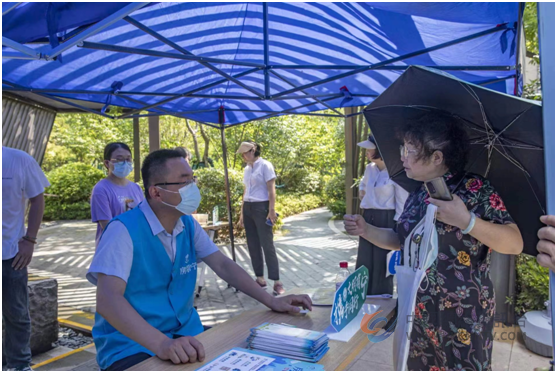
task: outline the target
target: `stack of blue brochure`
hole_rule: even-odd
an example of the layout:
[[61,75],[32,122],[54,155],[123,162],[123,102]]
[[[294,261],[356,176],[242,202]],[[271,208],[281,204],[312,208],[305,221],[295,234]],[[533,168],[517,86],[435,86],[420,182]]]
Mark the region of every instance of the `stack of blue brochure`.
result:
[[251,329],[251,333],[247,340],[249,349],[265,352],[274,355],[302,361],[314,363],[319,361],[326,353],[329,349],[328,343],[329,339],[327,335],[323,333],[299,328],[287,325],[269,323],[265,323],[257,327]]

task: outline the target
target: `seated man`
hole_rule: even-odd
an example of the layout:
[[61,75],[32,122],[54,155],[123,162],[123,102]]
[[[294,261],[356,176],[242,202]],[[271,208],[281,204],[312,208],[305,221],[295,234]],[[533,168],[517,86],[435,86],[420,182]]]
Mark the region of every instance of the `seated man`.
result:
[[92,263],[87,275],[88,280],[97,286],[97,310],[93,335],[97,351],[97,360],[101,370],[124,370],[154,355],[177,364],[181,363],[203,361],[205,356],[204,347],[193,337],[204,330],[198,314],[193,305],[198,262],[202,260],[223,280],[277,312],[300,312],[298,305],[311,310],[311,299],[306,295],[292,295],[276,299],[260,288],[242,268],[220,252],[195,220],[189,214],[196,210],[201,199],[199,190],[193,180],[193,171],[180,152],[173,150],[160,150],[149,154],[143,162],[142,173],[146,199],[136,208],[114,218],[107,226],[100,240]]

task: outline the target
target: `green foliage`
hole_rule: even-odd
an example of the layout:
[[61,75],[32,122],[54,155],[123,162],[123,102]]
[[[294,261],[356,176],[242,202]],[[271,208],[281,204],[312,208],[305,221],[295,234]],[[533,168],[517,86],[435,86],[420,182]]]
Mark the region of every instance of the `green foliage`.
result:
[[[201,203],[198,209],[198,213],[211,215],[214,207],[218,205],[221,220],[226,220],[227,205],[224,178],[224,171],[213,168],[203,168],[195,171],[195,174],[198,178],[197,184],[200,190],[202,198]],[[233,211],[233,221],[236,222],[239,218],[241,204],[243,192],[243,176],[239,171],[233,170],[229,170],[229,176],[231,196]]]
[[536,2],[526,2],[523,18],[524,29],[526,48],[528,52],[532,53],[533,57],[532,58],[535,64],[539,64],[539,55],[538,32],[537,3]]
[[[117,141],[127,143],[133,151],[133,126],[131,120],[113,120],[93,114],[57,114],[54,126],[46,151],[42,166],[47,172],[70,162],[79,162],[93,165],[99,169],[103,169],[102,165],[104,148],[108,143]],[[147,132],[143,135],[147,138]],[[146,155],[147,149],[144,149]]]
[[91,192],[95,184],[105,177],[104,172],[86,164],[80,163],[69,163],[48,173],[47,176],[51,186],[46,189],[45,193],[54,196],[47,196],[45,200],[45,209],[44,220],[90,219],[90,200]]
[[[234,214],[233,219],[237,221],[243,192],[242,176],[245,165],[236,151],[241,141],[252,140],[262,144],[262,156],[274,165],[277,176],[278,191],[286,196],[303,196],[309,194],[321,195],[325,181],[339,174],[344,166],[344,120],[332,117],[294,116],[282,116],[230,128],[225,132],[228,149],[228,161]],[[60,114],[56,118],[42,166],[46,172],[52,172],[65,165],[76,162],[89,165],[103,171],[103,151],[107,143],[117,141],[128,143],[133,153],[133,123],[131,119],[113,120],[91,114]],[[199,123],[188,121],[196,136],[199,149],[196,153],[193,137],[187,127],[184,119],[167,116],[160,116],[160,130],[161,148],[185,147],[193,154],[192,165],[198,178],[203,199],[198,212],[211,214],[214,206],[218,204],[221,217],[225,218],[226,204],[223,160],[220,131],[205,126],[204,135]],[[51,219],[88,217],[88,207],[75,205],[73,211],[66,203],[64,215],[56,216],[56,210],[48,211]],[[140,152],[142,160],[149,152],[147,118],[140,118]],[[293,197],[293,208],[285,201],[286,210],[299,211],[297,204],[302,203]],[[208,156],[209,168],[201,167],[206,149]],[[344,200],[343,186],[338,194],[340,201]],[[312,209],[315,203],[301,204]],[[133,181],[133,172],[128,178]],[[92,186],[87,188],[87,193],[91,191]],[[288,215],[280,211],[282,217]]]
[[537,262],[535,257],[523,254],[517,257],[516,266],[517,273],[516,284],[517,295],[514,303],[515,311],[519,316],[529,311],[536,310],[541,310],[545,309],[544,302],[549,299],[549,270],[540,266]]
[[323,178],[319,173],[309,170],[303,167],[296,167],[288,170],[284,176],[284,173],[276,185],[284,185],[284,190],[288,192],[302,194],[320,194],[323,188]]
[[536,79],[525,85],[524,86],[522,97],[533,100],[540,101],[541,101],[541,84],[540,79]]
[[345,189],[345,175],[344,170],[343,172],[331,178],[325,187],[324,192],[324,196],[327,208],[332,212],[335,218],[339,218],[343,216],[346,212]]
[[323,205],[323,199],[317,195],[313,194],[307,194],[303,195],[295,194],[279,194],[277,198],[275,209],[281,215],[280,218],[282,218],[298,214],[302,212],[310,210],[315,209]]

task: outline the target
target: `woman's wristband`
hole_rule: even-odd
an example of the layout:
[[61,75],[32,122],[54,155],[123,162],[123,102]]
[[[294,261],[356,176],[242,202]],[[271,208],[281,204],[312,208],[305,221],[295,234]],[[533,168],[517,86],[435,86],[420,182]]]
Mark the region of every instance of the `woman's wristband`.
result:
[[462,229],[462,234],[469,234],[473,229],[475,225],[476,221],[476,215],[472,212],[470,212],[471,218],[471,219],[467,227],[463,230]]

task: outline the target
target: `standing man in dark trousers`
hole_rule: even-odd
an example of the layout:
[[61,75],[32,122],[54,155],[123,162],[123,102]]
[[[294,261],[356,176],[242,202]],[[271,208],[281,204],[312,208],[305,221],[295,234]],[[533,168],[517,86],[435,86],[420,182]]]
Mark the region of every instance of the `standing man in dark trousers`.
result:
[[279,279],[279,265],[273,240],[272,224],[276,223],[277,215],[275,209],[276,194],[275,185],[276,175],[272,164],[261,157],[261,148],[259,144],[251,142],[242,142],[237,152],[247,164],[244,171],[244,186],[243,203],[239,223],[240,227],[245,227],[248,247],[254,271],[257,278],[256,282],[263,288],[267,286],[264,276],[264,267],[263,252],[265,257],[269,279],[274,281],[273,295],[281,295],[286,291]]
[[[5,354],[8,370],[25,371],[30,371],[31,355],[30,345],[31,325],[29,311],[28,278],[27,267],[31,261],[44,211],[44,188],[50,185],[40,167],[34,159],[25,152],[3,146],[2,151],[2,303],[2,314],[6,333],[3,342],[3,350]],[[25,209],[27,199],[30,204],[28,216],[28,228],[25,230]]]

